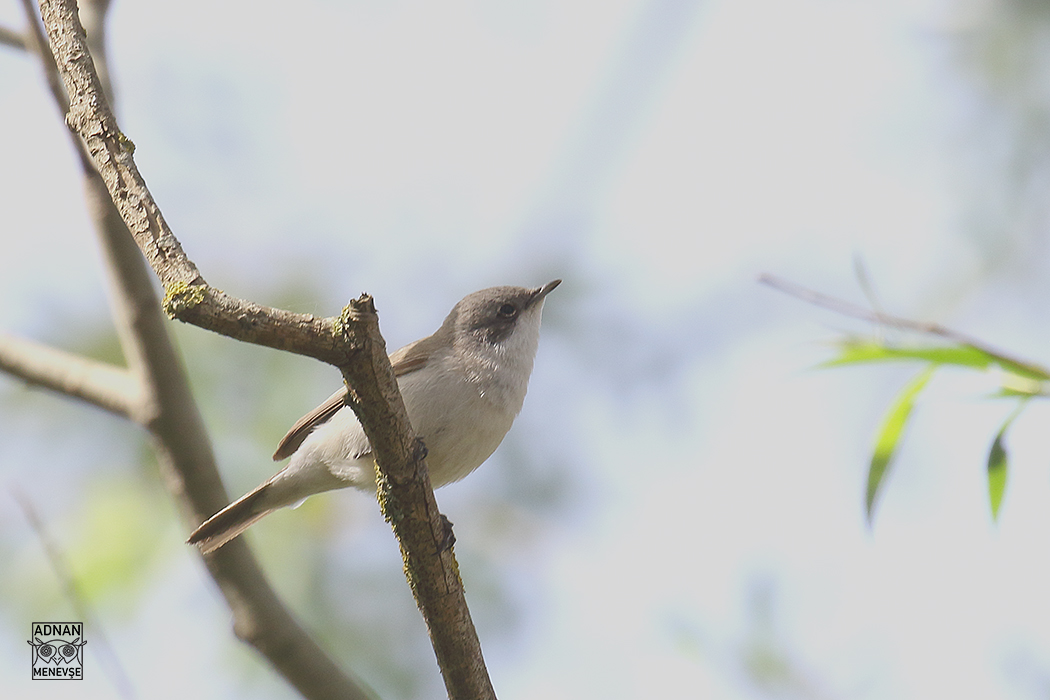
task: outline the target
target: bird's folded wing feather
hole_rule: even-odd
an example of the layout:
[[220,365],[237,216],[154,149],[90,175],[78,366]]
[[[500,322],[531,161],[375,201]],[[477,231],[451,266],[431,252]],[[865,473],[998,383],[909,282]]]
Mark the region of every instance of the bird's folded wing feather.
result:
[[[273,456],[274,461],[283,460],[295,452],[313,429],[329,420],[346,405],[348,390],[344,387],[330,396],[326,401],[299,419],[281,440]],[[431,346],[434,342],[434,336],[430,336],[399,349],[390,358],[396,378],[417,370],[425,366],[430,356]]]
[[327,421],[337,412],[346,406],[347,389],[343,387],[330,396],[326,401],[299,419],[281,440],[273,456],[275,462],[286,458],[296,451],[314,427]]

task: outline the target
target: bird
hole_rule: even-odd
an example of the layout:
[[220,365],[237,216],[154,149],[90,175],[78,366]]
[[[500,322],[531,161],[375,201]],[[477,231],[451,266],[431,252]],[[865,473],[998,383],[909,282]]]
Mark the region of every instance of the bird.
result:
[[[562,282],[558,279],[537,288],[510,286],[490,287],[465,296],[452,309],[436,332],[394,351],[390,359],[414,432],[424,441],[431,483],[436,488],[462,479],[488,459],[502,441],[522,407],[538,346],[541,315],[545,297]],[[196,545],[204,555],[212,553],[274,510],[297,504],[313,494],[349,487],[374,492],[376,488],[374,459],[371,446],[347,401],[348,391],[345,386],[297,421],[281,440],[272,458],[276,461],[291,457],[287,465],[264,483],[207,519],[190,536],[187,543]]]

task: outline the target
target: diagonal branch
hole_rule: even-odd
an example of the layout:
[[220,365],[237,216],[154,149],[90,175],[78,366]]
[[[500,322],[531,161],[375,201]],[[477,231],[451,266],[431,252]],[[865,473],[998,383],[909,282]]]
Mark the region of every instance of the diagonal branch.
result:
[[33,384],[76,398],[126,418],[136,420],[142,401],[139,382],[125,369],[53,348],[47,345],[0,332],[0,370]]
[[[107,407],[123,394],[128,399],[123,414],[149,428],[164,481],[192,525],[199,522],[227,503],[208,437],[180,361],[170,339],[150,272],[77,133],[70,131],[84,175],[85,193],[109,272],[114,320],[130,370],[113,368],[24,341],[5,343],[11,356],[10,369],[42,383],[51,378],[53,388],[77,396],[77,388],[52,377],[74,371],[67,368],[90,367],[93,381],[80,391],[88,401],[94,399]],[[235,633],[263,653],[282,676],[306,697],[366,699],[371,692],[335,664],[304,631],[275,594],[244,542],[204,562],[232,610]],[[52,53],[48,49],[31,5],[27,3],[35,52],[40,55],[56,103],[64,114],[69,106]]]
[[13,48],[21,50],[26,50],[27,48],[25,39],[22,33],[0,25],[0,45],[4,45]]
[[[66,121],[72,132],[82,140],[92,167],[100,174],[113,204],[165,289],[164,308],[169,316],[239,340],[312,357],[337,366],[346,364],[354,352],[344,345],[339,321],[274,309],[231,296],[207,284],[166,223],[133,159],[134,145],[120,130],[106,99],[73,0],[41,0],[40,5],[52,50],[68,99],[57,89],[53,89],[57,102],[67,109]],[[53,83],[54,72],[48,68],[49,82]]]
[[[229,500],[221,482],[207,430],[191,392],[183,365],[171,340],[148,267],[110,200],[99,175],[92,171],[86,175],[86,192],[109,273],[114,321],[130,366],[149,395],[149,410],[142,420],[153,437],[154,448],[167,487],[180,505],[187,521],[193,526],[223,507]],[[236,546],[204,561],[231,609],[235,633],[266,656],[280,674],[308,698],[369,698],[369,693],[360,681],[340,669],[301,627],[274,592],[245,542],[229,543]]]
[[[350,302],[338,318],[324,319],[267,308],[227,295],[207,284],[165,222],[132,158],[134,146],[120,131],[101,88],[73,0],[39,0],[51,47],[71,102],[66,122],[81,138],[125,225],[165,288],[164,309],[169,316],[233,338],[313,357],[337,366],[350,386],[351,403],[376,454],[380,503],[400,542],[410,586],[425,619],[450,698],[494,698],[450,543],[449,526],[439,512],[427,474],[424,447],[413,435],[379,329],[374,304],[367,294]],[[172,455],[171,489],[190,498],[196,515],[218,510],[206,501],[225,497],[209,463],[201,480],[215,482],[211,498],[197,499],[190,476],[176,466],[212,457],[208,454]],[[149,425],[164,449],[205,449],[193,441],[165,439],[184,422],[191,429],[201,419],[195,411],[172,411],[170,425],[161,415]],[[234,542],[206,559],[221,587],[224,567],[250,555],[244,543]],[[238,628],[238,634],[253,642],[278,666],[282,649],[256,643],[252,629]],[[145,364],[143,370],[172,371],[178,360],[163,358],[154,365]],[[223,589],[236,617],[240,601],[235,594]]]

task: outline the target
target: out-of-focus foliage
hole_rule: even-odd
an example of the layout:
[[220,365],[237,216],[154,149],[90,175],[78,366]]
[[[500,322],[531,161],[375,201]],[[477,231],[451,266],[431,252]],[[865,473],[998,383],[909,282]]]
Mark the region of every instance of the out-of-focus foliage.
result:
[[996,396],[1014,398],[1018,402],[1016,408],[1004,422],[992,441],[987,460],[989,501],[993,518],[997,519],[1007,480],[1008,458],[1005,442],[1005,433],[1032,397],[1047,396],[1047,384],[1050,380],[1050,371],[1030,363],[1007,357],[995,351],[965,343],[934,345],[892,345],[883,340],[850,338],[840,343],[838,355],[824,364],[824,368],[871,363],[918,361],[925,363],[925,368],[901,390],[887,409],[876,437],[868,473],[866,495],[867,518],[871,522],[877,497],[883,485],[919,395],[940,366],[953,366],[965,369],[986,372],[999,371],[1000,390]]
[[962,202],[970,202],[961,223],[963,231],[984,250],[984,260],[990,271],[1014,270],[1037,274],[1042,267],[1048,236],[1047,220],[1050,215],[1050,202],[1044,194],[1050,187],[1050,57],[1050,4],[1039,0],[968,0],[950,5],[945,46],[965,92],[972,100],[969,121],[964,123],[953,148],[964,163],[955,172]]

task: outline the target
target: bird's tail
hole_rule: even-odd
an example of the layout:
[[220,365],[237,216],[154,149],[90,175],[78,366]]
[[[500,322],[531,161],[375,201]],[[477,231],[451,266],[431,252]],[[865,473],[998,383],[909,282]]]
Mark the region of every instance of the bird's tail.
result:
[[292,462],[269,480],[206,520],[189,536],[188,543],[197,545],[203,554],[209,554],[238,536],[256,522],[277,509],[299,503],[311,495],[352,485],[351,483],[332,473],[324,463],[318,462],[299,463],[293,458]]
[[241,534],[249,527],[284,504],[273,504],[268,492],[272,487],[272,482],[266,482],[217,513],[200,525],[190,536],[187,543],[197,545],[203,554],[209,554]]

